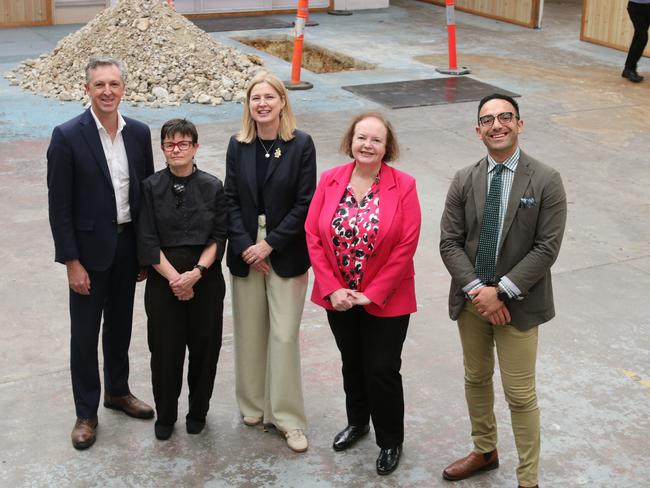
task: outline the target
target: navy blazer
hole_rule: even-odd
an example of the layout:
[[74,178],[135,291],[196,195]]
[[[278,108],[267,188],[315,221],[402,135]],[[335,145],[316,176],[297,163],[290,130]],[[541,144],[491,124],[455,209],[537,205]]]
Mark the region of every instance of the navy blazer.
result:
[[[47,177],[50,224],[55,246],[55,261],[62,263],[78,259],[87,270],[104,271],[111,265],[117,245],[117,213],[115,197],[108,167],[95,121],[89,109],[78,116],[56,127],[53,131],[47,154]],[[146,125],[133,119],[124,117],[126,124],[122,131],[128,161],[130,178],[129,191],[130,214],[134,224],[139,212],[141,192],[140,183],[153,172],[153,159],[150,130]]]
[[[274,271],[281,277],[296,277],[306,272],[310,265],[304,228],[307,213],[316,185],[316,159],[315,148],[311,136],[296,129],[293,140],[285,141],[279,140],[272,154],[263,188],[265,206],[267,242],[273,249],[269,257]],[[230,140],[227,152],[225,192],[228,209],[228,233],[227,264],[232,274],[241,277],[248,276],[250,266],[241,259],[241,253],[256,242],[258,226],[258,201],[256,167],[256,143],[245,144],[237,141],[234,135]]]

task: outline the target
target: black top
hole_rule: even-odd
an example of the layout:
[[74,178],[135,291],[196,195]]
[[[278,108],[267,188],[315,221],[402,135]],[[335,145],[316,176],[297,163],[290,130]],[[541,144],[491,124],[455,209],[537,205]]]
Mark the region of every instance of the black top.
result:
[[183,246],[207,246],[213,242],[217,242],[217,261],[223,256],[226,237],[226,225],[227,213],[222,182],[216,177],[197,168],[189,177],[176,177],[166,168],[149,177],[142,184],[143,199],[138,226],[138,256],[141,267],[160,263],[160,249]]
[[[277,138],[272,140],[268,140],[258,139],[256,146],[256,172],[258,201],[258,215],[265,214],[264,189],[264,184],[266,179],[268,167],[271,157],[273,157],[277,144],[276,145]],[[269,158],[266,157],[266,151],[263,146],[269,150]]]

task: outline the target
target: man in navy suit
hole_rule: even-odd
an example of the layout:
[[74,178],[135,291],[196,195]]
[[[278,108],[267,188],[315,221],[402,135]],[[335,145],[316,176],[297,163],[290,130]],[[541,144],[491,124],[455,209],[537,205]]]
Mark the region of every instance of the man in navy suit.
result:
[[139,214],[141,181],[154,172],[150,130],[146,125],[120,115],[118,108],[125,91],[126,69],[121,61],[107,57],[93,57],[87,65],[85,89],[91,101],[91,107],[80,115],[55,128],[47,151],[49,216],[55,247],[55,261],[65,264],[70,288],[71,354],[70,366],[77,419],[71,435],[73,447],[84,450],[94,443],[96,436],[97,412],[101,391],[97,353],[100,325],[103,314],[102,342],[104,365],[104,407],[122,411],[135,418],[153,418],[152,408],[131,394],[128,384],[129,367],[128,350],[130,344],[135,284],[146,276],[138,270],[134,222]]

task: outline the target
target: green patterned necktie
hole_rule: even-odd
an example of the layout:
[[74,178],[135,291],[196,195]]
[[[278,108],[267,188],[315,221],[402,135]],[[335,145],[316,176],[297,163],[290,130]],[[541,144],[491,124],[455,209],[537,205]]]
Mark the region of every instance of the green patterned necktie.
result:
[[502,176],[503,164],[497,164],[493,170],[493,175],[485,205],[482,224],[479,239],[478,250],[475,263],[475,271],[480,280],[484,283],[495,283],[495,274],[496,252],[498,243],[499,227],[500,222],[499,218],[501,202]]

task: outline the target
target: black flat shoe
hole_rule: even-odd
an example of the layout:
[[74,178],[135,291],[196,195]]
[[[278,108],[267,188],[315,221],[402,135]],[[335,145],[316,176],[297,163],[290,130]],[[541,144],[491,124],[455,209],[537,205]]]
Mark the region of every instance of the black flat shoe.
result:
[[192,435],[198,434],[203,430],[206,424],[205,419],[201,420],[194,418],[190,417],[186,417],[186,430],[188,434],[194,434]]
[[348,426],[342,431],[335,436],[332,447],[336,451],[342,451],[352,446],[357,441],[368,433],[370,429],[369,425],[368,424],[361,426]]
[[171,436],[173,432],[174,425],[167,425],[156,422],[154,427],[155,433],[156,438],[160,440],[168,440]]
[[398,466],[402,451],[402,445],[391,448],[382,448],[376,461],[376,467],[378,475],[387,475],[394,471]]
[[621,76],[628,79],[633,82],[638,83],[642,81],[643,81],[644,77],[638,74],[636,70],[625,68],[623,71]]

